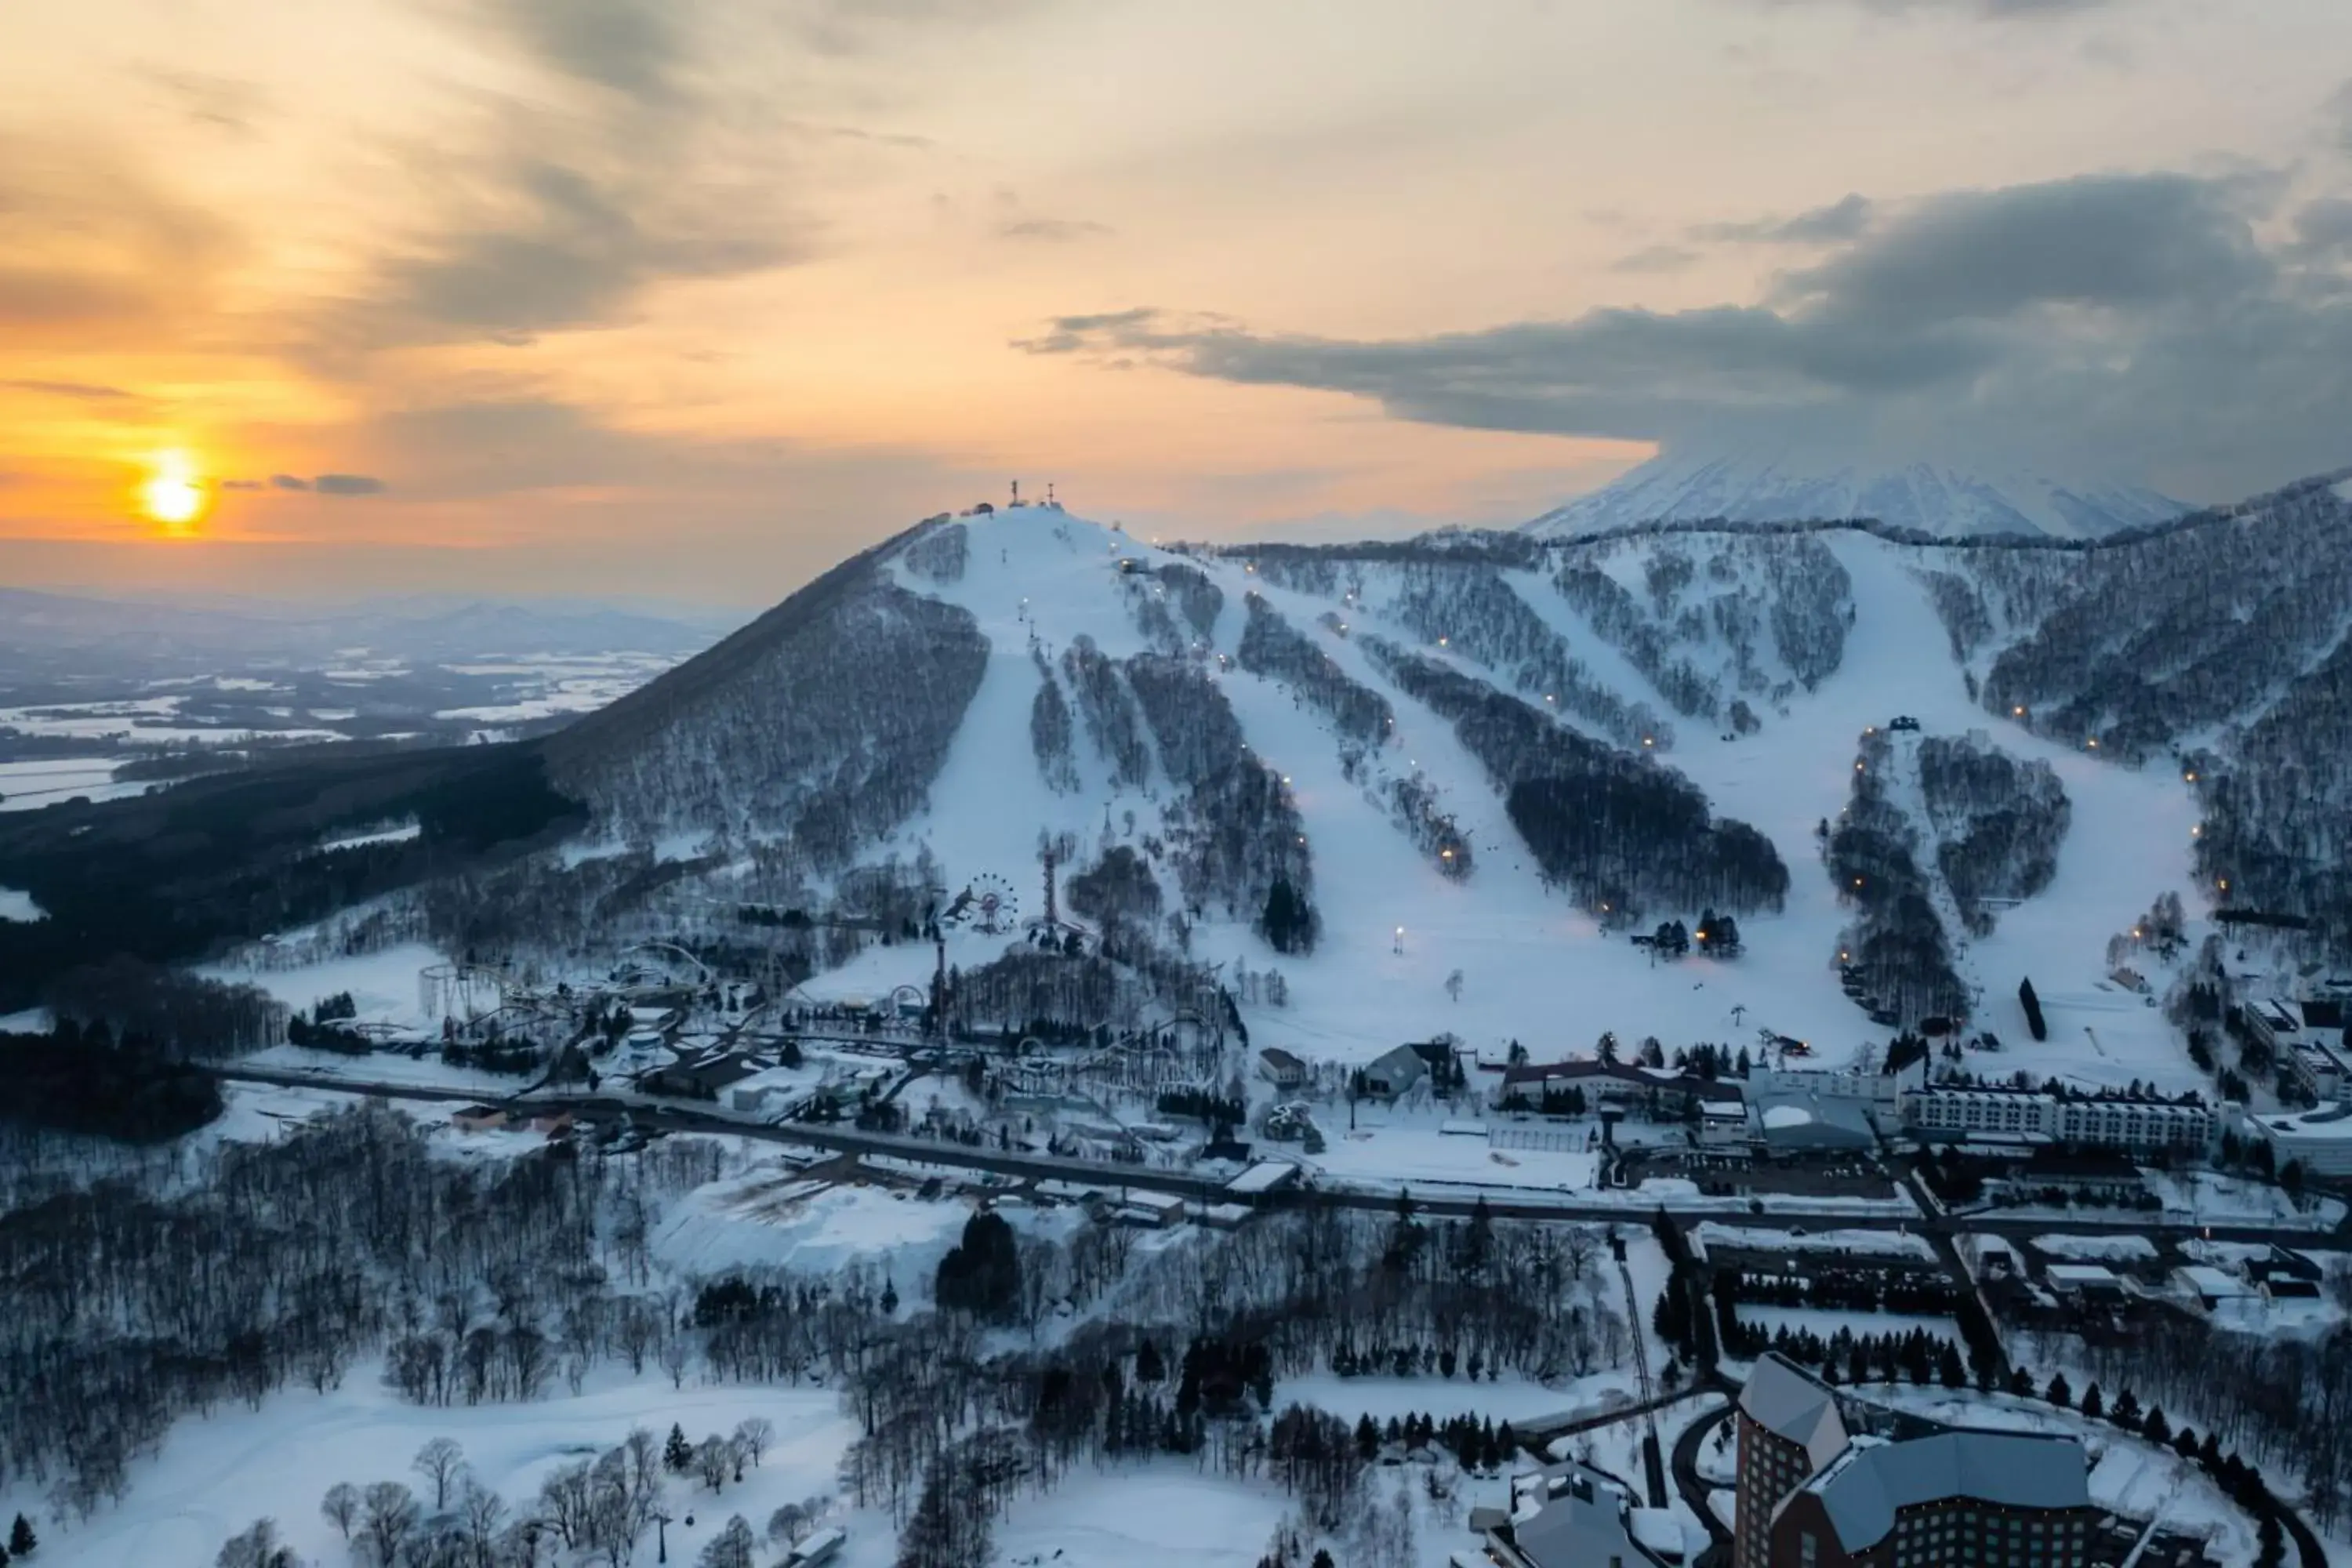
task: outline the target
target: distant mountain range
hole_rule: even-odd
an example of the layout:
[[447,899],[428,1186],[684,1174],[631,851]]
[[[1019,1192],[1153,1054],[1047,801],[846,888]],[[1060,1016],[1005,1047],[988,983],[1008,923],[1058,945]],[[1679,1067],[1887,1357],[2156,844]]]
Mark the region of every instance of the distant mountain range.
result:
[[596,655],[623,651],[676,655],[696,651],[746,617],[730,612],[646,612],[584,601],[500,602],[424,596],[319,606],[279,601],[159,603],[0,588],[0,655],[44,655],[84,649],[147,658],[307,658],[362,647],[379,657],[428,661],[497,654]]
[[2062,478],[2016,468],[1965,466],[1922,459],[1862,462],[1776,452],[1699,451],[1663,454],[1605,488],[1533,519],[1524,531],[1546,537],[1571,537],[1611,531],[1658,521],[1758,523],[1861,517],[1938,538],[2010,535],[2092,538],[2171,521],[2192,509],[2168,497],[2130,484]]

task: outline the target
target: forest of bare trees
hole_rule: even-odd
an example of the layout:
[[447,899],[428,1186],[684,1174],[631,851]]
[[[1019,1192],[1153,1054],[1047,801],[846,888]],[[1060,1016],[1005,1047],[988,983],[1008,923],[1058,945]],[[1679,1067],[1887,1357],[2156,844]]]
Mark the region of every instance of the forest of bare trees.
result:
[[1529,704],[1447,667],[1374,637],[1363,644],[1403,690],[1452,722],[1457,735],[1504,795],[1513,822],[1551,881],[1566,885],[1591,909],[1632,916],[1646,907],[1692,908],[1707,905],[1742,912],[1780,907],[1789,875],[1769,839],[1744,823],[1712,817],[1704,794],[1669,766],[1585,738]]

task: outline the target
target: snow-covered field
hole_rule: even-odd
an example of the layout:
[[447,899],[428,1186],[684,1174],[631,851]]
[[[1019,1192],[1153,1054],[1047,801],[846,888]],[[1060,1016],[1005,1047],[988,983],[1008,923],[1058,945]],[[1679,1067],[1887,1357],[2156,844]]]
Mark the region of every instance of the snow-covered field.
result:
[[1936,1260],[1936,1253],[1925,1237],[1906,1233],[1843,1229],[1807,1233],[1705,1221],[1694,1227],[1694,1238],[1704,1247],[1725,1247],[1812,1254],[1829,1253],[1862,1257]]
[[[232,1405],[173,1429],[157,1458],[134,1464],[129,1500],[82,1525],[51,1525],[40,1561],[79,1568],[194,1568],[211,1562],[222,1541],[259,1517],[272,1517],[305,1562],[344,1562],[348,1550],[319,1510],[322,1494],[338,1481],[398,1480],[422,1491],[429,1510],[431,1485],[408,1468],[424,1443],[442,1436],[458,1442],[475,1479],[513,1504],[528,1503],[545,1477],[562,1465],[613,1447],[635,1425],[663,1435],[677,1422],[692,1441],[758,1415],[773,1422],[778,1440],[756,1470],[716,1498],[682,1477],[670,1483],[669,1552],[674,1562],[691,1563],[730,1514],[741,1512],[758,1531],[776,1506],[834,1492],[836,1462],[856,1430],[828,1389],[730,1386],[675,1388],[656,1374],[530,1403],[437,1407],[404,1404],[382,1387],[372,1366],[362,1365],[325,1395],[299,1391],[269,1396],[257,1409]],[[879,1568],[896,1555],[887,1520],[851,1518],[845,1568]],[[0,1508],[41,1512],[28,1497],[0,1497]]]
[[1784,1326],[1793,1333],[1808,1329],[1828,1339],[1843,1329],[1857,1338],[1908,1334],[1915,1329],[1925,1331],[1931,1338],[1959,1342],[1956,1324],[1951,1318],[1818,1309],[1810,1307],[1788,1308],[1743,1302],[1738,1310],[1741,1321],[1770,1334]]
[[1342,1121],[1330,1131],[1325,1152],[1306,1158],[1306,1163],[1342,1181],[1370,1180],[1383,1183],[1546,1187],[1580,1192],[1592,1187],[1600,1160],[1597,1154],[1581,1152],[1495,1147],[1483,1136],[1445,1133],[1434,1126],[1362,1127],[1351,1134]]
[[2148,1171],[2144,1178],[2169,1215],[2187,1215],[2201,1223],[2252,1226],[2275,1222],[2284,1227],[2301,1228],[2315,1225],[2332,1226],[2342,1220],[2346,1208],[2341,1199],[2308,1195],[2299,1203],[2278,1187],[2210,1172],[2168,1173]]
[[1049,1497],[1023,1500],[995,1529],[997,1561],[1010,1568],[1086,1568],[1091,1564],[1159,1568],[1225,1568],[1255,1562],[1291,1505],[1277,1486],[1223,1480],[1163,1463],[1138,1469],[1072,1478]]
[[[940,1259],[958,1240],[974,1205],[959,1199],[926,1199],[887,1187],[814,1182],[770,1161],[751,1173],[697,1190],[671,1214],[652,1238],[655,1256],[683,1277],[715,1276],[737,1268],[788,1268],[800,1275],[826,1275],[863,1264],[887,1270],[910,1302],[927,1299]],[[1078,1218],[1076,1209],[1045,1211],[1013,1205],[1003,1212],[1019,1227],[1066,1230]]]
[[2114,1261],[2120,1262],[2152,1261],[2158,1256],[2157,1247],[2145,1237],[2117,1236],[2044,1235],[2032,1237],[2032,1246],[2050,1257],[2078,1261]]
[[0,762],[0,812],[31,810],[77,797],[86,797],[95,802],[143,793],[150,786],[143,782],[115,783],[115,773],[121,760],[77,759]]
[[[402,943],[370,953],[285,968],[262,967],[248,963],[212,965],[199,972],[213,978],[255,984],[290,1007],[307,1009],[324,998],[349,992],[357,1005],[359,1021],[415,1028],[425,1027],[420,978],[424,968],[449,962],[445,954],[423,943]],[[371,1058],[368,1066],[373,1072],[380,1058]]]
[[1387,1376],[1342,1377],[1329,1373],[1281,1379],[1275,1390],[1277,1407],[1296,1403],[1319,1408],[1349,1421],[1367,1414],[1379,1422],[1412,1415],[1425,1415],[1439,1422],[1465,1414],[1514,1422],[1571,1414],[1599,1414],[1618,1401],[1632,1402],[1639,1396],[1632,1366],[1552,1386],[1517,1376],[1493,1382],[1433,1376],[1408,1378]]
[[505,703],[436,710],[435,719],[512,724],[565,714],[591,711],[622,697],[676,662],[673,658],[654,654],[618,652],[610,654],[564,657],[547,656],[447,666],[456,674],[503,678],[519,681],[521,690],[516,700]]

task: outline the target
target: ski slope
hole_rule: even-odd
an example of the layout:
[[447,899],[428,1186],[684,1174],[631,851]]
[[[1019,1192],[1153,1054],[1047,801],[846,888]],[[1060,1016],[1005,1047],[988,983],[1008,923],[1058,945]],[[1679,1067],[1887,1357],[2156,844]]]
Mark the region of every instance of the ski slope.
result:
[[[1727,741],[1689,721],[1666,761],[1704,790],[1717,816],[1745,820],[1770,837],[1792,878],[1785,910],[1741,917],[1742,955],[1657,964],[1544,883],[1481,768],[1444,721],[1396,689],[1358,644],[1369,633],[1451,661],[1509,691],[1512,683],[1389,619],[1390,567],[1362,565],[1360,597],[1322,597],[1272,585],[1241,556],[1185,557],[1224,592],[1210,663],[1251,747],[1287,777],[1311,845],[1323,935],[1312,957],[1278,956],[1249,931],[1246,917],[1212,910],[1192,938],[1195,956],[1286,976],[1289,1005],[1249,1009],[1252,1042],[1342,1063],[1367,1060],[1402,1040],[1450,1030],[1483,1051],[1519,1039],[1538,1060],[1589,1050],[1605,1030],[1630,1047],[1653,1035],[1669,1050],[1699,1042],[1754,1047],[1762,1029],[1810,1041],[1822,1066],[1841,1066],[1886,1039],[1841,991],[1832,961],[1848,916],[1821,864],[1814,827],[1846,804],[1859,733],[1900,713],[1917,716],[1927,735],[1982,730],[2014,756],[2050,762],[2074,806],[2054,882],[1979,942],[1950,929],[1962,977],[1980,994],[1975,1025],[1999,1033],[2010,1049],[1969,1062],[1977,1071],[2054,1073],[2079,1083],[2191,1088],[2198,1079],[2160,1012],[2105,981],[2105,943],[2168,889],[2195,903],[2189,854],[2196,809],[2189,789],[2160,766],[2137,772],[2000,722],[1971,701],[1928,597],[1896,547],[1860,532],[1822,535],[1852,578],[1855,616],[1839,669],[1777,706],[1760,703],[1761,733]],[[901,570],[903,585],[960,605],[992,643],[985,677],[921,812],[874,851],[904,856],[928,844],[952,888],[990,873],[1013,887],[1024,919],[1039,913],[1042,836],[1073,835],[1081,868],[1109,845],[1150,837],[1178,790],[1157,770],[1145,784],[1118,789],[1077,723],[1077,790],[1060,794],[1045,784],[1031,749],[1028,715],[1040,681],[1032,639],[1052,665],[1082,635],[1118,659],[1151,649],[1129,606],[1121,558],[1159,564],[1173,556],[1061,511],[1038,507],[971,520],[967,570],[945,585]],[[1247,593],[1256,592],[1396,711],[1393,742],[1373,757],[1372,774],[1416,773],[1433,783],[1475,847],[1476,870],[1462,882],[1442,877],[1360,784],[1345,778],[1332,726],[1286,685],[1233,665]],[[1664,713],[1670,705],[1617,650],[1596,637],[1538,574],[1521,572],[1507,580],[1599,682]],[[929,952],[887,947],[817,983],[870,994],[928,980]],[[2044,1003],[2052,1038],[2030,1042],[2013,996],[2029,973]],[[982,963],[1006,940],[956,933],[950,962]],[[1335,608],[1347,616],[1348,637],[1317,623]],[[1646,913],[1696,921],[1697,909]]]

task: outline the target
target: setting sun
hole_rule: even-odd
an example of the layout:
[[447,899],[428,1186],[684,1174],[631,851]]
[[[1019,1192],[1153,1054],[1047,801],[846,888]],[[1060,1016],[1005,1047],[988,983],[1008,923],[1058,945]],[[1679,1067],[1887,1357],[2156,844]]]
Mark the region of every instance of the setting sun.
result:
[[157,459],[153,471],[140,489],[140,501],[146,514],[171,532],[184,531],[202,514],[206,494],[193,474],[191,464],[184,453],[165,453]]

